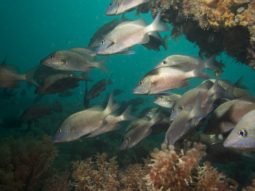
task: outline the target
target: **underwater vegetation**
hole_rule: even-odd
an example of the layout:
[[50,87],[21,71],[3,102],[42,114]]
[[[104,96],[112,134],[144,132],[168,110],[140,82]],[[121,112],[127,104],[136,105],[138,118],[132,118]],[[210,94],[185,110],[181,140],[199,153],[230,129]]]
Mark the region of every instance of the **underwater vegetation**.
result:
[[33,138],[25,137],[16,139],[14,138],[10,138],[5,140],[1,140],[0,151],[1,151],[0,164],[0,190],[5,191],[13,191],[24,190],[31,191],[39,189],[42,178],[48,171],[56,155],[56,150],[53,143],[49,137],[44,137],[39,140]]
[[[162,145],[161,149],[156,149],[151,152],[151,157],[142,163],[132,164],[124,167],[120,167],[115,157],[109,158],[106,153],[98,154],[94,157],[89,158],[85,160],[74,162],[72,166],[72,173],[68,179],[68,174],[64,173],[63,177],[57,176],[54,180],[49,182],[48,188],[55,188],[62,182],[61,190],[71,190],[84,191],[101,190],[112,191],[116,190],[131,191],[137,190],[138,191],[160,191],[170,190],[183,191],[187,190],[212,191],[216,190],[221,191],[233,191],[238,189],[238,183],[211,165],[210,162],[204,160],[206,146],[196,143],[192,146],[188,146],[185,150]],[[242,189],[244,191],[253,190],[254,183],[250,183],[252,184]],[[64,186],[68,186],[65,189]]]
[[151,10],[155,15],[159,9],[162,10],[162,19],[172,24],[173,25],[172,36],[176,37],[183,34],[191,41],[197,44],[200,48],[201,55],[212,56],[224,51],[238,60],[254,68],[255,66],[255,56],[254,52],[255,46],[255,2],[251,0],[176,0],[157,0],[153,3],[151,3]]

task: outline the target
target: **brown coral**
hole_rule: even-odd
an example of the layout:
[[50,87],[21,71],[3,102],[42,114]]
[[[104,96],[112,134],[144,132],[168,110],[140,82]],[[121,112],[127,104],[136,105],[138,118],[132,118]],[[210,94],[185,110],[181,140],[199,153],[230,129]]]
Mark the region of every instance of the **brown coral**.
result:
[[73,167],[74,169],[72,176],[74,180],[75,190],[82,191],[92,191],[96,190],[109,191],[113,191],[118,190],[120,185],[118,179],[118,166],[116,161],[114,157],[108,161],[107,159],[107,155],[106,154],[96,155],[95,161],[91,158],[90,158],[84,161],[74,163]]
[[233,191],[237,190],[237,186],[238,186],[236,182],[226,177],[224,174],[220,173],[214,168],[209,164],[211,163],[205,163],[205,165],[201,167],[199,167],[198,174],[197,190],[204,191],[216,191],[214,190],[220,191],[224,191],[228,190],[229,191]]
[[151,170],[150,171],[146,178],[147,183],[151,190],[167,190],[169,189],[178,191],[189,190],[191,189],[192,181],[192,170],[196,168],[199,164],[200,159],[205,155],[205,147],[198,143],[195,147],[189,150],[184,154],[179,154],[175,151],[173,147],[168,148],[165,146],[162,147],[162,150],[156,150],[151,154],[152,158]]
[[47,171],[56,155],[56,151],[51,140],[47,137],[45,137],[41,140],[32,139],[27,137],[20,139],[10,139],[6,140],[0,144],[0,148],[1,156],[5,156],[0,158],[0,190],[16,191],[19,190],[36,190],[40,183],[40,179]]

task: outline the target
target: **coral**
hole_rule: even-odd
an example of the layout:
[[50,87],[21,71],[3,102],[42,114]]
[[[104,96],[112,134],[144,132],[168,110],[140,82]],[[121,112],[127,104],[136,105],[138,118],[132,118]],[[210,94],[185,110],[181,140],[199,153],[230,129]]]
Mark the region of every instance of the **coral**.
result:
[[51,140],[47,137],[45,137],[40,140],[28,138],[24,138],[15,139],[11,138],[1,142],[0,147],[1,156],[5,156],[0,158],[0,190],[7,191],[28,190],[35,190],[40,184],[40,179],[47,171],[56,155],[56,151]]
[[205,155],[205,148],[202,144],[197,144],[193,148],[189,150],[184,154],[179,154],[175,151],[173,147],[168,148],[165,146],[162,147],[162,150],[156,150],[151,154],[152,158],[152,163],[150,164],[151,168],[149,173],[146,177],[147,184],[151,188],[148,190],[167,190],[169,189],[179,191],[186,190],[190,190],[192,185],[192,170],[198,167],[200,159]]
[[145,185],[145,180],[142,178],[147,174],[149,169],[145,166],[141,164],[132,164],[134,165],[129,165],[125,170],[120,173],[120,176],[121,190],[126,191],[148,191],[146,183]]
[[84,161],[76,162],[73,166],[74,170],[72,174],[72,178],[74,179],[75,190],[82,191],[92,191],[96,190],[111,191],[119,190],[119,188],[120,184],[118,180],[118,166],[116,161],[114,157],[108,161],[107,159],[107,155],[106,154],[96,155],[95,161],[94,159],[90,158]]
[[152,13],[155,15],[159,8],[162,12],[161,16],[162,19],[173,24],[173,29],[172,34],[174,37],[180,34],[185,34],[190,41],[197,43],[200,48],[201,53],[205,54],[206,56],[210,56],[218,54],[223,51],[225,51],[239,61],[245,63],[254,68],[254,60],[249,49],[255,50],[255,1],[249,0],[155,0],[155,3],[151,7]]
[[224,174],[220,173],[214,168],[209,164],[211,163],[205,163],[204,166],[200,167],[199,166],[198,175],[198,180],[196,188],[201,191],[215,191],[215,190],[219,191],[223,191],[227,190],[229,191],[233,191],[237,190],[237,186],[238,186],[236,182],[226,177]]
[[203,165],[201,160],[205,154],[205,146],[201,144],[194,144],[193,147],[188,147],[187,149],[179,151],[173,147],[162,146],[162,149],[155,149],[151,154],[151,159],[141,164],[133,164],[128,166],[124,169],[119,169],[115,158],[109,159],[106,154],[97,155],[95,158],[90,158],[86,160],[74,163],[73,168],[71,185],[74,185],[73,190],[82,191],[100,190],[105,191],[119,190],[126,191],[162,191],[166,190],[185,191],[226,191],[224,190],[232,191],[237,190],[237,183],[223,174],[219,172],[206,161]]

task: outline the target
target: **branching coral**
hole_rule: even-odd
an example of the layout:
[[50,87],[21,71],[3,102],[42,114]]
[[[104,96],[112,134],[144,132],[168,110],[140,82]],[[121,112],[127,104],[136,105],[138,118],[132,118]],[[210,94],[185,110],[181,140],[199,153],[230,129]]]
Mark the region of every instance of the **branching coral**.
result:
[[74,163],[73,167],[74,169],[72,176],[74,180],[75,189],[79,191],[92,191],[96,190],[109,191],[113,191],[118,190],[120,185],[118,179],[118,166],[116,161],[114,157],[108,161],[107,159],[107,155],[106,154],[96,155],[95,161],[91,158],[90,158],[84,161]]
[[162,146],[162,150],[156,149],[151,154],[151,159],[143,164],[133,164],[124,169],[119,169],[117,164],[115,158],[109,159],[106,154],[98,155],[93,159],[91,158],[81,162],[74,163],[72,177],[72,185],[74,185],[73,190],[82,191],[89,191],[93,190],[106,191],[118,190],[127,191],[162,191],[166,190],[183,191],[232,191],[237,190],[237,183],[223,174],[219,172],[208,163],[201,164],[201,160],[205,154],[205,146],[201,144],[194,144],[192,148],[186,149],[183,151],[178,151],[172,147]]
[[121,172],[120,176],[121,188],[122,191],[149,191],[147,188],[147,184],[146,186],[145,181],[143,178],[147,174],[149,169],[145,166],[141,164],[135,164],[128,166],[125,170]]
[[169,189],[179,191],[186,190],[190,190],[192,187],[192,170],[198,167],[200,159],[205,155],[205,147],[198,143],[195,147],[189,150],[184,154],[179,154],[175,151],[173,147],[168,148],[165,146],[162,147],[162,150],[156,150],[151,154],[152,158],[151,170],[150,171],[146,178],[147,183],[151,190],[167,190]]
[[1,154],[0,161],[0,190],[12,191],[23,190],[36,190],[37,186],[39,186],[39,181],[42,175],[46,173],[56,155],[56,151],[51,140],[47,137],[45,137],[41,140],[31,139],[26,138],[22,139],[12,139],[6,140],[0,144],[0,150]]
[[220,191],[224,191],[228,190],[229,191],[233,191],[237,190],[237,183],[234,181],[226,177],[224,174],[220,173],[214,168],[209,164],[211,163],[205,163],[205,165],[201,167],[199,167],[198,172],[198,180],[196,188],[201,191],[216,191],[214,190]]
[[160,9],[162,13],[161,15],[162,19],[173,24],[174,27],[172,33],[173,36],[184,33],[190,41],[195,42],[200,48],[200,52],[208,56],[216,55],[223,51],[225,51],[239,61],[243,62],[254,68],[254,60],[251,54],[247,49],[255,49],[255,1],[251,0],[155,0],[155,2],[151,7],[152,13],[155,15],[158,10]]

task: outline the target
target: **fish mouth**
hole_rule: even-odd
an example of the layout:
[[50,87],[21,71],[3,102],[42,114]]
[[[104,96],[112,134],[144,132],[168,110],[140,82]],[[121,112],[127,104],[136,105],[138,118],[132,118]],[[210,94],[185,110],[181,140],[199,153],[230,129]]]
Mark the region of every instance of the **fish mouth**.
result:
[[148,94],[145,92],[141,91],[141,89],[140,88],[136,88],[133,90],[133,94],[142,94],[140,95],[144,94]]

